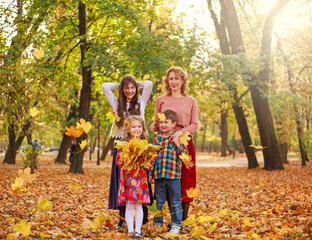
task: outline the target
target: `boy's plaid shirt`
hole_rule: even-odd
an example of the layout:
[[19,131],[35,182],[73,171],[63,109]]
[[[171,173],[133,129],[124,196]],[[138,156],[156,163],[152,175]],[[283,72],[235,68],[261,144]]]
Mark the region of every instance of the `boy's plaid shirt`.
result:
[[161,149],[157,151],[158,155],[155,159],[154,163],[149,172],[149,175],[155,179],[159,179],[163,178],[168,179],[177,179],[181,178],[181,172],[182,162],[178,156],[184,152],[188,154],[188,152],[185,146],[181,144],[179,150],[173,141],[168,139],[171,137],[164,138],[160,133],[154,140],[153,144],[161,146]]

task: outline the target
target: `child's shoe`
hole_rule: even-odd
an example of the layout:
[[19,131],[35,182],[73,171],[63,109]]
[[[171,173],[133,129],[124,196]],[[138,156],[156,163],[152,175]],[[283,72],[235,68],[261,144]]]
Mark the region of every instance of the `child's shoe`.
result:
[[180,231],[180,227],[175,225],[172,225],[170,230],[169,233],[179,234]]
[[140,239],[142,235],[140,233],[136,232],[133,238],[134,239]]

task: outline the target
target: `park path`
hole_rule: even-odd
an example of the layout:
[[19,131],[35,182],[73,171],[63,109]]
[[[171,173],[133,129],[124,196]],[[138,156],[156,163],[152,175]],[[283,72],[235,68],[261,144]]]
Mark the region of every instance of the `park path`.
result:
[[[215,160],[210,160],[208,161],[202,160],[196,163],[196,166],[199,167],[241,167],[248,166],[248,162],[246,157],[238,157],[230,159],[228,158],[224,159],[220,158]],[[262,156],[257,158],[259,164],[263,163],[263,157]]]
[[[247,157],[237,157],[233,159],[234,158],[222,158],[218,157],[220,158],[211,159],[207,160],[203,159],[199,161],[196,162],[196,166],[199,167],[248,167],[248,162]],[[260,166],[263,166],[263,161],[264,163],[263,156],[257,156],[257,159]],[[288,161],[297,161],[300,159],[296,158],[288,158]]]
[[[196,166],[199,167],[248,167],[248,163],[247,158],[244,154],[239,155],[234,158],[234,160],[232,156],[223,157],[216,155],[210,155],[203,153],[196,153]],[[48,152],[42,154],[39,160],[39,165],[43,167],[56,168],[62,168],[67,169],[69,166],[69,164],[65,165],[64,164],[58,165],[60,164],[54,164],[54,160],[56,157],[57,152]],[[85,155],[84,162],[84,168],[107,168],[111,167],[111,163],[112,157],[111,159],[110,155],[106,161],[101,161],[100,166],[96,165],[96,160],[94,157],[90,162],[88,155]],[[8,167],[13,167],[20,168],[23,164],[23,160],[19,157],[16,165],[12,166],[13,165],[8,165]],[[261,168],[264,164],[262,154],[257,154],[257,160]],[[288,161],[298,161],[298,158],[288,158]],[[2,165],[5,166],[7,165]]]

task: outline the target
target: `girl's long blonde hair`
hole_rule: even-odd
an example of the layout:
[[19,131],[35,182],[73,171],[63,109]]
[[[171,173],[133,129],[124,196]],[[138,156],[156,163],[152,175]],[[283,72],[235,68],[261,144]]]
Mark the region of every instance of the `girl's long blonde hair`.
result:
[[169,78],[169,74],[172,72],[173,72],[180,77],[183,81],[181,88],[181,94],[184,96],[186,96],[188,91],[188,76],[187,72],[182,69],[182,68],[174,66],[173,66],[168,69],[164,78],[163,81],[165,89],[165,93],[170,96],[172,95],[172,92],[168,82]]
[[125,122],[129,122],[129,124],[125,123],[124,122],[123,139],[125,141],[130,141],[132,138],[130,131],[131,123],[136,120],[140,122],[142,126],[142,133],[139,139],[147,139],[147,132],[146,127],[144,121],[140,116],[136,115],[131,115],[126,118]]

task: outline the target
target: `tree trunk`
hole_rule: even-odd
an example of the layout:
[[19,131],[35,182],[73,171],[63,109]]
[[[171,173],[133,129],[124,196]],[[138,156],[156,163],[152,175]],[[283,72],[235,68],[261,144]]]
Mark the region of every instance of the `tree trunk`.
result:
[[18,150],[20,148],[25,137],[24,135],[20,135],[16,141],[16,150]]
[[[69,173],[83,173],[83,172],[82,166],[83,162],[81,162],[81,161],[78,157],[80,149],[80,147],[78,147],[78,144],[75,149],[72,157],[71,158],[70,168],[68,172]],[[82,172],[75,172],[78,170],[82,171]]]
[[107,144],[103,150],[102,153],[100,160],[105,160],[106,156],[107,156],[108,152],[114,145],[114,138],[110,137],[110,138]]
[[[268,170],[279,169],[283,169],[283,164],[282,162],[271,113],[266,95],[268,92],[267,86],[270,70],[269,68],[270,62],[271,34],[275,17],[286,5],[289,0],[280,0],[270,12],[265,23],[263,34],[261,49],[261,56],[262,66],[259,72],[259,79],[252,77],[250,84],[250,89],[258,126],[261,142],[264,147],[263,151],[264,161],[264,169]],[[226,25],[228,30],[232,49],[232,53],[245,53],[245,51],[240,28],[236,10],[232,0],[220,0],[221,6],[225,13],[225,17]],[[251,73],[245,73],[244,77],[248,76],[249,77],[254,75]]]
[[262,94],[256,86],[252,85],[250,87],[252,99],[256,115],[261,142],[263,149],[264,165],[264,169],[269,170],[279,169],[283,169],[283,165],[276,136],[272,117],[271,112],[269,108],[268,100],[262,97]]
[[301,125],[300,121],[296,120],[297,128],[298,141],[300,152],[302,164],[302,166],[306,166],[306,162],[309,161],[307,154],[307,150],[306,152],[304,144],[302,140],[303,128],[302,123]]
[[288,145],[286,141],[285,143],[283,143],[279,144],[279,145],[281,156],[283,163],[288,163],[287,157],[288,149]]
[[63,134],[63,137],[59,149],[57,157],[55,161],[55,163],[64,164],[66,164],[67,151],[70,146],[71,141],[71,137],[67,136],[64,132]]
[[[242,139],[240,139],[239,142],[238,148],[238,152],[242,154],[242,153],[246,152],[244,150],[244,147]],[[250,149],[250,148],[251,147],[247,148]],[[255,160],[257,160],[256,157]],[[254,153],[254,150],[253,151]],[[258,162],[257,163],[258,165]]]
[[202,146],[201,151],[204,152],[205,148],[204,150],[205,146],[205,141],[206,135],[207,125],[205,122],[204,127],[203,138],[202,142]]
[[[87,121],[88,120],[90,103],[91,95],[91,87],[92,77],[91,68],[84,63],[85,59],[85,55],[88,49],[86,30],[86,8],[85,4],[80,1],[78,6],[79,10],[79,34],[82,38],[80,44],[81,56],[82,78],[82,86],[80,95],[79,118],[82,118]],[[77,154],[77,161],[73,161],[70,168],[69,173],[84,173],[82,168],[85,149],[81,150],[81,148]],[[78,143],[83,141],[87,139],[85,132],[77,141]],[[75,148],[79,149],[79,145]]]
[[251,169],[256,168],[259,166],[255,153],[254,149],[249,146],[253,144],[252,143],[247,123],[242,107],[237,104],[233,104],[233,108],[239,129],[243,146],[248,160],[248,168]]
[[[212,150],[212,145],[213,141],[210,141],[208,148],[208,153],[210,154]],[[213,122],[212,131],[212,137],[214,134],[214,124]]]
[[[21,145],[25,137],[25,135],[21,133],[19,137],[16,140],[16,132],[15,134],[16,128],[15,130],[16,127],[14,123],[10,123],[8,130],[9,134],[9,142],[6,153],[4,158],[3,163],[14,164],[16,163],[16,160],[17,152]],[[31,122],[27,122],[22,128],[26,130],[24,131],[28,131],[31,125]]]
[[10,123],[8,128],[9,138],[9,142],[6,153],[4,158],[3,163],[14,164],[16,163],[16,159],[17,151],[16,144],[15,139],[16,141],[15,125],[14,123]]
[[[310,128],[310,121],[311,115],[310,117],[311,113],[310,115],[311,111],[311,108],[310,106],[309,109],[306,116],[306,130],[309,130]],[[312,100],[311,102],[312,98],[310,95],[309,97],[309,107],[310,105],[311,107]]]
[[228,111],[226,110],[222,110],[221,113],[221,123],[220,127],[221,145],[221,156],[223,157],[227,156],[227,146],[228,130],[227,119],[228,115]]
[[[63,135],[61,143],[55,163],[64,164],[66,164],[66,160],[68,148],[70,147],[71,141],[72,138],[63,133]],[[66,122],[70,122],[72,119],[77,120],[77,108],[75,104],[72,104],[70,107],[70,111],[66,120]],[[78,93],[76,90],[75,93],[76,97],[78,94]]]
[[24,128],[23,131],[25,135],[27,138],[29,144],[32,148],[32,152],[31,165],[31,172],[29,173],[34,174],[35,172],[34,173],[35,166],[34,162],[35,160],[36,154],[35,150],[36,152],[36,147],[33,143],[33,142],[31,138],[31,134],[27,133],[27,130],[26,132]]
[[105,138],[102,145],[102,152],[100,158],[100,160],[104,160],[106,156],[103,156],[103,154],[105,149],[106,143],[105,145],[106,141],[106,136]]
[[[295,102],[293,102],[293,107],[295,114],[295,119],[297,130],[297,135],[300,152],[302,162],[302,166],[304,166],[306,165],[306,161],[309,161],[307,153],[304,142],[302,140],[302,136],[304,132],[303,124],[301,120],[299,111]],[[296,91],[295,89],[294,91],[294,85],[292,81],[293,75],[290,64],[287,57],[285,55],[283,51],[282,45],[278,37],[278,43],[277,45],[282,54],[283,58],[283,61],[287,68],[288,76],[288,81],[290,89],[291,90],[294,95]]]
[[[252,143],[247,122],[242,107],[240,107],[240,98],[238,97],[237,90],[236,86],[232,85],[229,85],[229,91],[233,94],[234,100],[232,107],[234,111],[235,116],[241,137],[243,145],[248,161],[248,168],[255,168],[259,166],[255,153],[253,148],[249,147]],[[211,4],[211,0],[207,0],[209,10],[214,23],[218,38],[222,54],[225,55],[230,55],[231,51],[230,50],[230,46],[226,32],[225,17],[225,9],[222,7],[221,12],[220,25],[217,17],[214,12]]]

